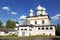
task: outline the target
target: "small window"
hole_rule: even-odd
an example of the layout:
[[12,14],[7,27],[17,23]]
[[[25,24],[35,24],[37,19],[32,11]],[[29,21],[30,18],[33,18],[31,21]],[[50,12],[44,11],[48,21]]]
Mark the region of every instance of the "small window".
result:
[[5,33],[8,33],[6,30]]
[[44,28],[41,29],[44,30]]
[[37,29],[40,30],[40,28]]
[[42,20],[42,24],[44,24],[44,20]]
[[45,35],[45,33],[42,34]]
[[35,24],[37,24],[37,21],[35,21]]
[[26,30],[28,29],[23,29]]
[[32,31],[32,29],[28,29],[31,31]]
[[22,28],[21,30],[23,30]]
[[18,29],[19,31],[19,28]]
[[48,29],[47,27],[46,29]]
[[53,29],[51,26],[50,29]]

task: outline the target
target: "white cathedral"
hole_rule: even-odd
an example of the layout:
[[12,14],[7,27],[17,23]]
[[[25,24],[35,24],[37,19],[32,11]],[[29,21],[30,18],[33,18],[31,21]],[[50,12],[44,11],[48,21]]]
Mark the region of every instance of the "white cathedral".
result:
[[17,34],[18,32],[18,36],[30,36],[43,35],[51,36],[55,36],[55,25],[51,25],[50,22],[50,18],[48,14],[47,13],[45,8],[39,5],[38,5],[36,9],[36,15],[34,17],[33,12],[32,8],[31,10],[30,8],[29,15],[30,16],[26,17],[26,21],[22,24],[24,25],[19,25],[18,23],[16,24],[17,28],[14,29],[18,30]]

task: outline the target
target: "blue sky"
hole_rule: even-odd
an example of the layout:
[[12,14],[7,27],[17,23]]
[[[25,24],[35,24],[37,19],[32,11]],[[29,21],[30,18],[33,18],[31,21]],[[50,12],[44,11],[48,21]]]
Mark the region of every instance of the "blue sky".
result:
[[3,23],[7,22],[5,21],[9,19],[18,21],[22,16],[29,16],[29,10],[32,8],[34,10],[34,14],[36,14],[36,8],[39,4],[40,5],[45,7],[47,12],[51,19],[51,23],[54,24],[60,23],[60,0],[0,0],[0,21],[1,19]]

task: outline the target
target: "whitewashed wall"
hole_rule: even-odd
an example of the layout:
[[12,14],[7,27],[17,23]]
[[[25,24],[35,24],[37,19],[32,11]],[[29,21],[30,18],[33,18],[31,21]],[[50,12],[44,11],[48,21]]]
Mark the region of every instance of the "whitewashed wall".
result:
[[5,31],[0,31],[0,36],[5,36],[15,34],[17,35],[17,31],[10,31],[7,33],[3,32]]
[[[22,32],[24,31],[25,32],[25,36],[32,36],[39,35],[43,35],[43,33],[46,35],[50,36],[51,33],[51,36],[55,36],[55,26],[51,26],[50,25],[46,31],[46,27],[45,26],[43,31],[41,26],[40,28],[42,29],[38,30],[39,27],[19,27],[18,34],[18,36],[22,36]],[[22,29],[28,29],[26,30],[20,30]],[[50,27],[54,28],[52,29],[50,29]],[[31,29],[33,30],[30,30]]]
[[0,36],[1,36],[5,35],[3,31],[0,31]]
[[[43,16],[41,17],[40,15],[39,17],[29,18],[27,18],[30,23],[30,24],[35,25],[50,25],[50,21],[48,17],[49,16]],[[42,20],[44,20],[44,24],[42,24]],[[35,24],[35,21],[37,21],[37,24]]]
[[[23,36],[29,36],[29,27],[19,27],[18,34],[18,36],[22,36],[22,32],[25,32],[25,35]],[[24,29],[28,29],[26,30],[24,30]],[[23,29],[22,31],[21,29],[22,29]]]

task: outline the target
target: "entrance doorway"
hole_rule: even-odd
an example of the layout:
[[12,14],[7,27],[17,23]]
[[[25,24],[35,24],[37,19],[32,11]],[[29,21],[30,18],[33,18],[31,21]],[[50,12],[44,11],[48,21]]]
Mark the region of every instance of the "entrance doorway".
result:
[[42,34],[45,35],[45,33]]
[[23,30],[22,35],[23,36],[25,36],[25,32]]

